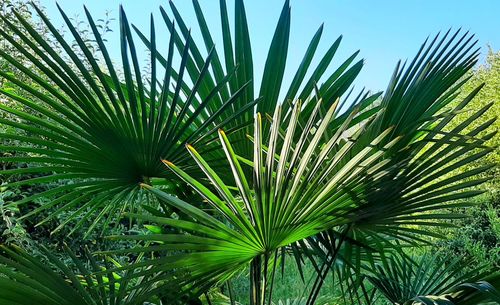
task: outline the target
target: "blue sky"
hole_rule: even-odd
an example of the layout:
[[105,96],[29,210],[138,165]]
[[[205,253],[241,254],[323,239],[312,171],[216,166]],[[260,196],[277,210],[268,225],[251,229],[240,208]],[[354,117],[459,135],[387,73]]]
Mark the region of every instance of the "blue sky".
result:
[[[320,25],[324,23],[324,31],[317,54],[323,54],[329,46],[339,35],[343,35],[343,39],[333,64],[333,68],[358,49],[362,51],[358,58],[365,58],[365,66],[356,83],[357,88],[365,87],[374,91],[384,90],[398,59],[412,58],[426,37],[451,28],[469,30],[476,34],[484,57],[488,45],[497,51],[500,47],[500,0],[494,0],[403,0],[364,1],[350,0],[291,0],[292,13],[291,34],[287,67],[292,75],[299,64],[310,40]],[[111,16],[118,18],[118,7],[120,3],[124,5],[129,21],[145,31],[149,30],[149,14],[153,11],[158,29],[162,27],[159,9],[160,4],[168,9],[168,1],[146,0],[60,0],[59,3],[69,16],[83,16],[83,3],[87,6],[96,19],[103,17],[106,10],[111,11]],[[278,0],[246,0],[246,6],[254,58],[256,82],[260,83],[260,77],[270,42],[284,1]],[[213,33],[220,33],[219,9],[218,0],[199,0]],[[192,26],[195,39],[199,34],[191,2],[187,0],[173,0],[188,25]],[[62,24],[54,0],[40,0],[41,4],[46,7],[48,14],[56,24]],[[116,19],[111,26],[115,31],[107,36],[110,46],[117,45],[118,27]],[[119,48],[111,48],[111,55],[119,60]],[[231,15],[233,6],[233,0],[227,0]],[[215,37],[215,43],[220,46],[221,37]],[[166,33],[161,31],[158,40]]]

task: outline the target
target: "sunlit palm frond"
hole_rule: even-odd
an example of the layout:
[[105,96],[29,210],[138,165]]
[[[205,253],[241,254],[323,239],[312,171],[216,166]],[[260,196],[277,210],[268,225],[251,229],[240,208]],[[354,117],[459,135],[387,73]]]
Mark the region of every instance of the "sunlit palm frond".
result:
[[[347,160],[348,153],[361,129],[355,134],[354,139],[344,140],[340,129],[327,143],[323,142],[325,130],[336,113],[338,101],[328,111],[322,120],[317,118],[321,104],[321,99],[304,128],[298,127],[301,105],[296,103],[290,121],[283,128],[280,107],[275,110],[268,145],[263,145],[260,114],[255,118],[253,174],[253,183],[249,182],[244,174],[240,160],[223,131],[218,132],[232,172],[238,192],[237,197],[194,147],[188,145],[188,150],[213,185],[215,193],[169,161],[164,161],[179,177],[189,184],[217,211],[216,218],[194,206],[147,185],[142,186],[157,195],[159,199],[193,217],[195,221],[140,215],[130,215],[136,218],[174,227],[190,233],[177,235],[161,234],[113,237],[121,239],[146,240],[162,243],[156,246],[132,249],[135,251],[157,251],[161,249],[175,249],[189,252],[142,263],[153,266],[151,270],[177,270],[173,273],[167,272],[165,276],[169,279],[176,278],[184,288],[205,287],[227,279],[256,259],[262,258],[265,266],[277,250],[284,246],[311,236],[331,227],[344,224],[350,221],[346,216],[355,205],[356,198],[350,197],[346,186],[362,186],[362,176],[383,172],[384,166],[374,166],[384,153],[397,139],[381,147],[376,145],[390,133],[390,129],[386,130],[354,158]],[[301,135],[298,142],[292,146],[291,142],[299,131]],[[331,171],[341,163],[345,163],[337,172]],[[283,141],[279,135],[282,127],[285,132]],[[322,123],[315,127],[317,119]],[[255,271],[266,274],[265,270]],[[125,250],[110,253],[131,251]]]

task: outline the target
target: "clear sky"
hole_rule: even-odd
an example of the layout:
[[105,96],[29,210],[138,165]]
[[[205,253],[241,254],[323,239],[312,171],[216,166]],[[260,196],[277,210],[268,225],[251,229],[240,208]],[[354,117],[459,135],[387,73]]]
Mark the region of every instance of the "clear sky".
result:
[[[287,66],[292,75],[299,64],[310,40],[319,26],[324,23],[325,27],[318,51],[322,55],[330,45],[340,34],[344,36],[333,65],[336,66],[357,50],[361,50],[360,57],[365,59],[365,66],[356,83],[357,89],[364,87],[376,91],[385,89],[386,85],[398,59],[412,58],[426,37],[451,28],[469,30],[477,35],[484,57],[490,45],[494,50],[500,49],[500,0],[382,0],[378,1],[366,0],[291,0],[292,14],[290,46]],[[168,0],[60,0],[59,3],[70,17],[78,15],[83,19],[83,3],[89,8],[95,19],[103,17],[106,10],[111,11],[111,16],[118,18],[118,7],[120,3],[124,5],[129,21],[145,31],[149,31],[149,13],[154,12],[157,28],[162,26],[158,7],[162,5],[168,10]],[[245,0],[254,57],[256,82],[260,84],[260,78],[270,42],[284,1],[278,0]],[[216,45],[221,47],[219,9],[218,0],[199,0],[214,35]],[[195,38],[199,35],[191,1],[187,0],[173,0],[188,25],[192,26]],[[41,0],[41,4],[46,7],[48,14],[57,24],[62,23],[53,0]],[[116,19],[111,26],[115,31],[107,36],[110,45],[118,46],[118,23]],[[119,60],[119,47],[111,48],[111,55]],[[234,1],[227,0],[231,15]]]

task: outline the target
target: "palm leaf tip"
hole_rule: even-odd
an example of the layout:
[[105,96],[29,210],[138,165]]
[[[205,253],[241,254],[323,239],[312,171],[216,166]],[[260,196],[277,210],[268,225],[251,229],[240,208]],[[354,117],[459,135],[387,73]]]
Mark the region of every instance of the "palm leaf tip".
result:
[[140,183],[139,186],[144,189],[147,189],[151,186],[145,183]]
[[162,161],[167,167],[171,167],[175,166],[173,162],[166,160],[162,160]]

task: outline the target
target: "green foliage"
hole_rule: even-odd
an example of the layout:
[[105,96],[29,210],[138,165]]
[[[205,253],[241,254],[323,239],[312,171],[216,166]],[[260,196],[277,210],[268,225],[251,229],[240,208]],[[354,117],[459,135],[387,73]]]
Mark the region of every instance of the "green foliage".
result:
[[[467,108],[470,112],[475,109],[479,109],[491,103],[492,105],[489,111],[484,115],[478,118],[469,128],[471,129],[484,123],[489,120],[495,120],[491,129],[495,131],[500,130],[500,122],[497,118],[500,113],[500,106],[498,102],[500,98],[500,51],[496,51],[489,49],[486,55],[485,63],[468,72],[466,76],[468,80],[461,89],[462,93],[459,97],[465,97],[468,92],[483,84],[485,85],[478,93],[476,97],[471,102]],[[470,164],[467,168],[478,167],[488,163],[496,165],[482,174],[493,178],[486,183],[485,188],[494,198],[499,196],[500,174],[500,153],[497,148],[492,153],[476,162]],[[497,133],[489,140],[488,144],[493,147],[498,147],[500,144],[500,135]],[[456,126],[467,117],[468,113],[464,113],[457,116],[457,117],[449,126]]]
[[[461,229],[440,231],[447,236],[447,240],[438,242],[437,247],[446,252],[451,252],[468,260],[473,260],[473,264],[464,264],[465,268],[474,265],[488,265],[491,270],[498,270],[500,259],[500,207],[499,202],[500,198],[499,187],[500,180],[499,165],[500,159],[499,150],[495,149],[492,153],[464,167],[464,169],[472,169],[491,164],[495,165],[480,175],[487,177],[491,177],[482,188],[487,192],[473,200],[478,206],[462,211],[468,218],[454,222]],[[492,129],[496,131],[500,128],[499,120],[495,120],[500,110],[498,101],[500,97],[500,53],[490,49],[486,58],[486,63],[467,73],[468,82],[464,84],[461,96],[465,96],[465,92],[478,85],[484,84],[484,86],[475,98],[469,103],[468,110],[479,109],[493,102],[492,108],[482,116],[477,118],[471,126],[478,126],[486,121],[493,120]],[[467,113],[458,114],[456,119],[449,124],[456,127],[466,117]],[[494,147],[498,147],[500,143],[498,132],[487,143]]]
[[[456,258],[450,258],[451,262],[444,264],[438,260],[438,255],[431,256],[425,255],[415,260],[413,258],[402,256],[403,257],[393,256],[389,258],[383,257],[380,263],[376,264],[372,263],[371,270],[371,274],[367,275],[367,280],[390,301],[394,304],[413,304],[433,302],[440,299],[451,304],[461,304],[462,300],[458,299],[454,299],[451,295],[457,288],[457,286],[462,285],[468,281],[478,281],[483,278],[487,277],[489,273],[484,266],[478,266],[465,273],[461,265],[461,260]],[[493,292],[491,296],[493,300],[500,302],[500,297],[497,293]],[[500,279],[500,273],[495,276]]]
[[[2,179],[0,207],[5,224],[4,242],[18,241],[31,252],[12,246],[3,248],[0,258],[0,301],[12,304],[165,304],[235,304],[234,279],[248,276],[248,298],[238,300],[252,305],[277,304],[378,304],[380,298],[394,304],[475,304],[498,300],[499,274],[486,276],[488,266],[463,271],[458,259],[440,266],[433,255],[410,260],[405,254],[441,236],[482,191],[477,188],[496,172],[489,163],[498,159],[489,145],[498,139],[490,127],[496,122],[484,116],[494,103],[473,104],[486,87],[485,99],[497,91],[480,84],[464,87],[479,54],[472,34],[450,31],[426,41],[409,64],[398,64],[384,95],[361,92],[354,97],[348,90],[363,66],[354,53],[332,72],[326,75],[342,39],[334,41],[315,67],[311,66],[324,27],[319,27],[288,87],[283,84],[291,21],[289,2],[285,2],[272,39],[260,84],[254,84],[254,62],[243,0],[235,0],[234,22],[230,22],[225,0],[220,1],[223,44],[217,50],[199,2],[192,2],[203,41],[196,42],[172,1],[169,12],[160,7],[163,23],[170,34],[167,50],[158,50],[154,18],[147,34],[129,23],[122,7],[119,13],[121,63],[111,59],[103,35],[108,32],[108,23],[100,27],[85,8],[88,26],[60,11],[69,33],[58,31],[43,11],[35,5],[36,16],[20,8],[1,15],[3,47],[0,51],[2,84],[0,91],[9,103],[0,103]],[[302,280],[310,279],[301,295],[276,296],[277,272],[283,274],[292,262]],[[481,230],[470,238],[488,242],[486,220],[490,221],[493,234],[498,234],[498,215],[492,208],[475,220],[483,226],[465,227]],[[74,238],[69,246],[60,240],[40,249],[30,240],[56,233]],[[137,38],[150,50],[147,70],[139,65]],[[497,80],[494,56],[490,54],[489,67],[475,72],[478,83],[486,70]],[[495,248],[498,239],[486,245]],[[330,275],[332,284],[323,286]]]
[[[475,95],[478,89],[469,94],[453,111],[443,111],[455,96],[459,86],[455,84],[474,63],[475,53],[467,55],[470,38],[457,32],[447,41],[447,35],[423,47],[408,69],[397,69],[378,113],[367,117],[359,126],[352,126],[353,117],[366,115],[353,106],[344,117],[337,113],[338,98],[321,117],[322,97],[316,96],[316,106],[303,123],[299,124],[304,109],[300,102],[295,103],[291,112],[284,112],[278,104],[272,118],[269,132],[263,132],[261,114],[256,115],[252,140],[254,144],[253,160],[247,160],[236,152],[223,131],[219,130],[219,138],[234,178],[231,184],[226,183],[200,152],[188,144],[187,150],[211,183],[211,189],[167,159],[163,161],[178,177],[194,188],[216,213],[212,215],[194,205],[147,185],[141,185],[168,205],[181,211],[192,218],[180,220],[158,215],[128,214],[134,218],[177,229],[185,234],[171,234],[167,232],[134,236],[115,236],[111,238],[152,242],[159,245],[134,248],[133,252],[153,252],[174,249],[182,252],[123,268],[150,267],[144,274],[162,271],[169,284],[196,295],[228,280],[245,268],[250,267],[250,304],[270,304],[278,254],[290,246],[301,257],[312,244],[325,253],[316,282],[306,303],[313,304],[317,298],[326,274],[339,257],[350,262],[352,270],[358,270],[368,248],[373,248],[373,244],[400,247],[394,241],[412,245],[424,242],[423,236],[437,236],[425,226],[447,226],[439,220],[455,218],[459,215],[442,211],[448,207],[468,206],[467,201],[449,204],[450,200],[467,199],[479,193],[468,189],[484,182],[481,178],[468,179],[476,174],[475,169],[453,175],[454,171],[488,153],[491,149],[481,144],[491,135],[487,134],[480,138],[473,137],[492,123],[481,124],[468,134],[461,134],[474,120],[474,114],[450,132],[444,131],[448,124]],[[465,54],[442,51],[438,53],[444,41],[451,50],[466,49]],[[253,173],[251,181],[242,169],[250,165]],[[324,238],[320,233],[332,229],[332,237]],[[346,140],[342,137],[349,128],[351,135]],[[116,250],[105,253],[122,253],[128,250]],[[449,175],[445,180],[435,180],[442,175]],[[426,70],[433,62],[442,63]],[[375,256],[368,251],[369,259]]]
[[[37,103],[5,88],[0,90],[5,96],[32,110],[35,114],[0,104],[3,111],[12,114],[17,120],[1,120],[2,124],[27,132],[27,136],[5,132],[2,136],[7,139],[18,141],[17,146],[7,145],[1,149],[27,152],[32,156],[4,156],[2,162],[29,162],[36,166],[2,171],[3,176],[27,173],[40,173],[44,176],[9,183],[8,188],[56,181],[59,186],[12,203],[18,205],[43,197],[54,199],[22,217],[27,217],[47,209],[57,207],[52,217],[70,209],[77,208],[54,231],[58,231],[68,222],[80,218],[73,230],[80,227],[92,217],[110,222],[116,213],[137,208],[138,184],[154,177],[166,178],[159,159],[169,157],[189,169],[190,165],[180,149],[187,143],[203,143],[204,151],[213,161],[219,158],[220,152],[211,149],[211,135],[221,126],[240,128],[232,119],[245,111],[250,111],[255,101],[245,101],[236,111],[234,104],[244,90],[235,89],[227,100],[222,100],[218,94],[232,76],[232,71],[213,82],[208,70],[213,52],[199,68],[190,69],[189,77],[194,85],[189,89],[183,79],[190,55],[189,48],[191,39],[187,37],[181,52],[182,59],[178,70],[173,68],[174,38],[169,45],[169,54],[163,78],[158,75],[159,87],[155,67],[151,72],[151,87],[146,87],[142,80],[135,47],[124,11],[120,12],[122,63],[125,81],[121,82],[110,59],[100,32],[87,10],[87,17],[107,68],[103,70],[69,18],[61,11],[63,17],[84,57],[79,57],[40,9],[35,6],[37,13],[65,53],[64,57],[53,50],[23,16],[14,10],[14,14],[28,33],[24,34],[5,16],[1,16],[7,27],[15,33],[24,44],[19,44],[8,32],[0,31],[1,35],[29,60],[35,69],[28,69],[7,53],[0,51],[1,56],[38,85],[33,86],[1,70],[0,75],[28,93],[36,96],[41,102]],[[151,64],[156,65],[154,45],[155,30],[152,23],[151,38],[153,47]],[[170,92],[171,80],[177,84]],[[99,222],[94,220],[90,230]]]
[[85,256],[89,261],[88,268],[67,246],[65,250],[68,254],[78,273],[74,273],[68,266],[54,256],[51,252],[44,248],[40,249],[44,255],[43,259],[34,257],[18,248],[10,248],[2,247],[2,251],[0,271],[3,275],[0,279],[0,301],[5,304],[33,304],[56,305],[104,305],[108,304],[125,305],[143,304],[137,301],[139,295],[146,293],[148,289],[136,289],[129,292],[129,288],[137,284],[120,280],[124,274],[118,274],[110,271],[113,262],[116,266],[121,266],[113,261],[101,263],[96,261],[88,252]]
[[471,208],[464,212],[468,217],[460,221],[454,223],[460,228],[457,230],[447,230],[442,234],[446,234],[446,240],[438,241],[435,247],[444,251],[453,253],[459,257],[472,261],[472,264],[464,264],[464,268],[467,269],[471,266],[486,264],[492,271],[500,269],[500,224],[498,198],[485,195],[477,198],[477,206]]

